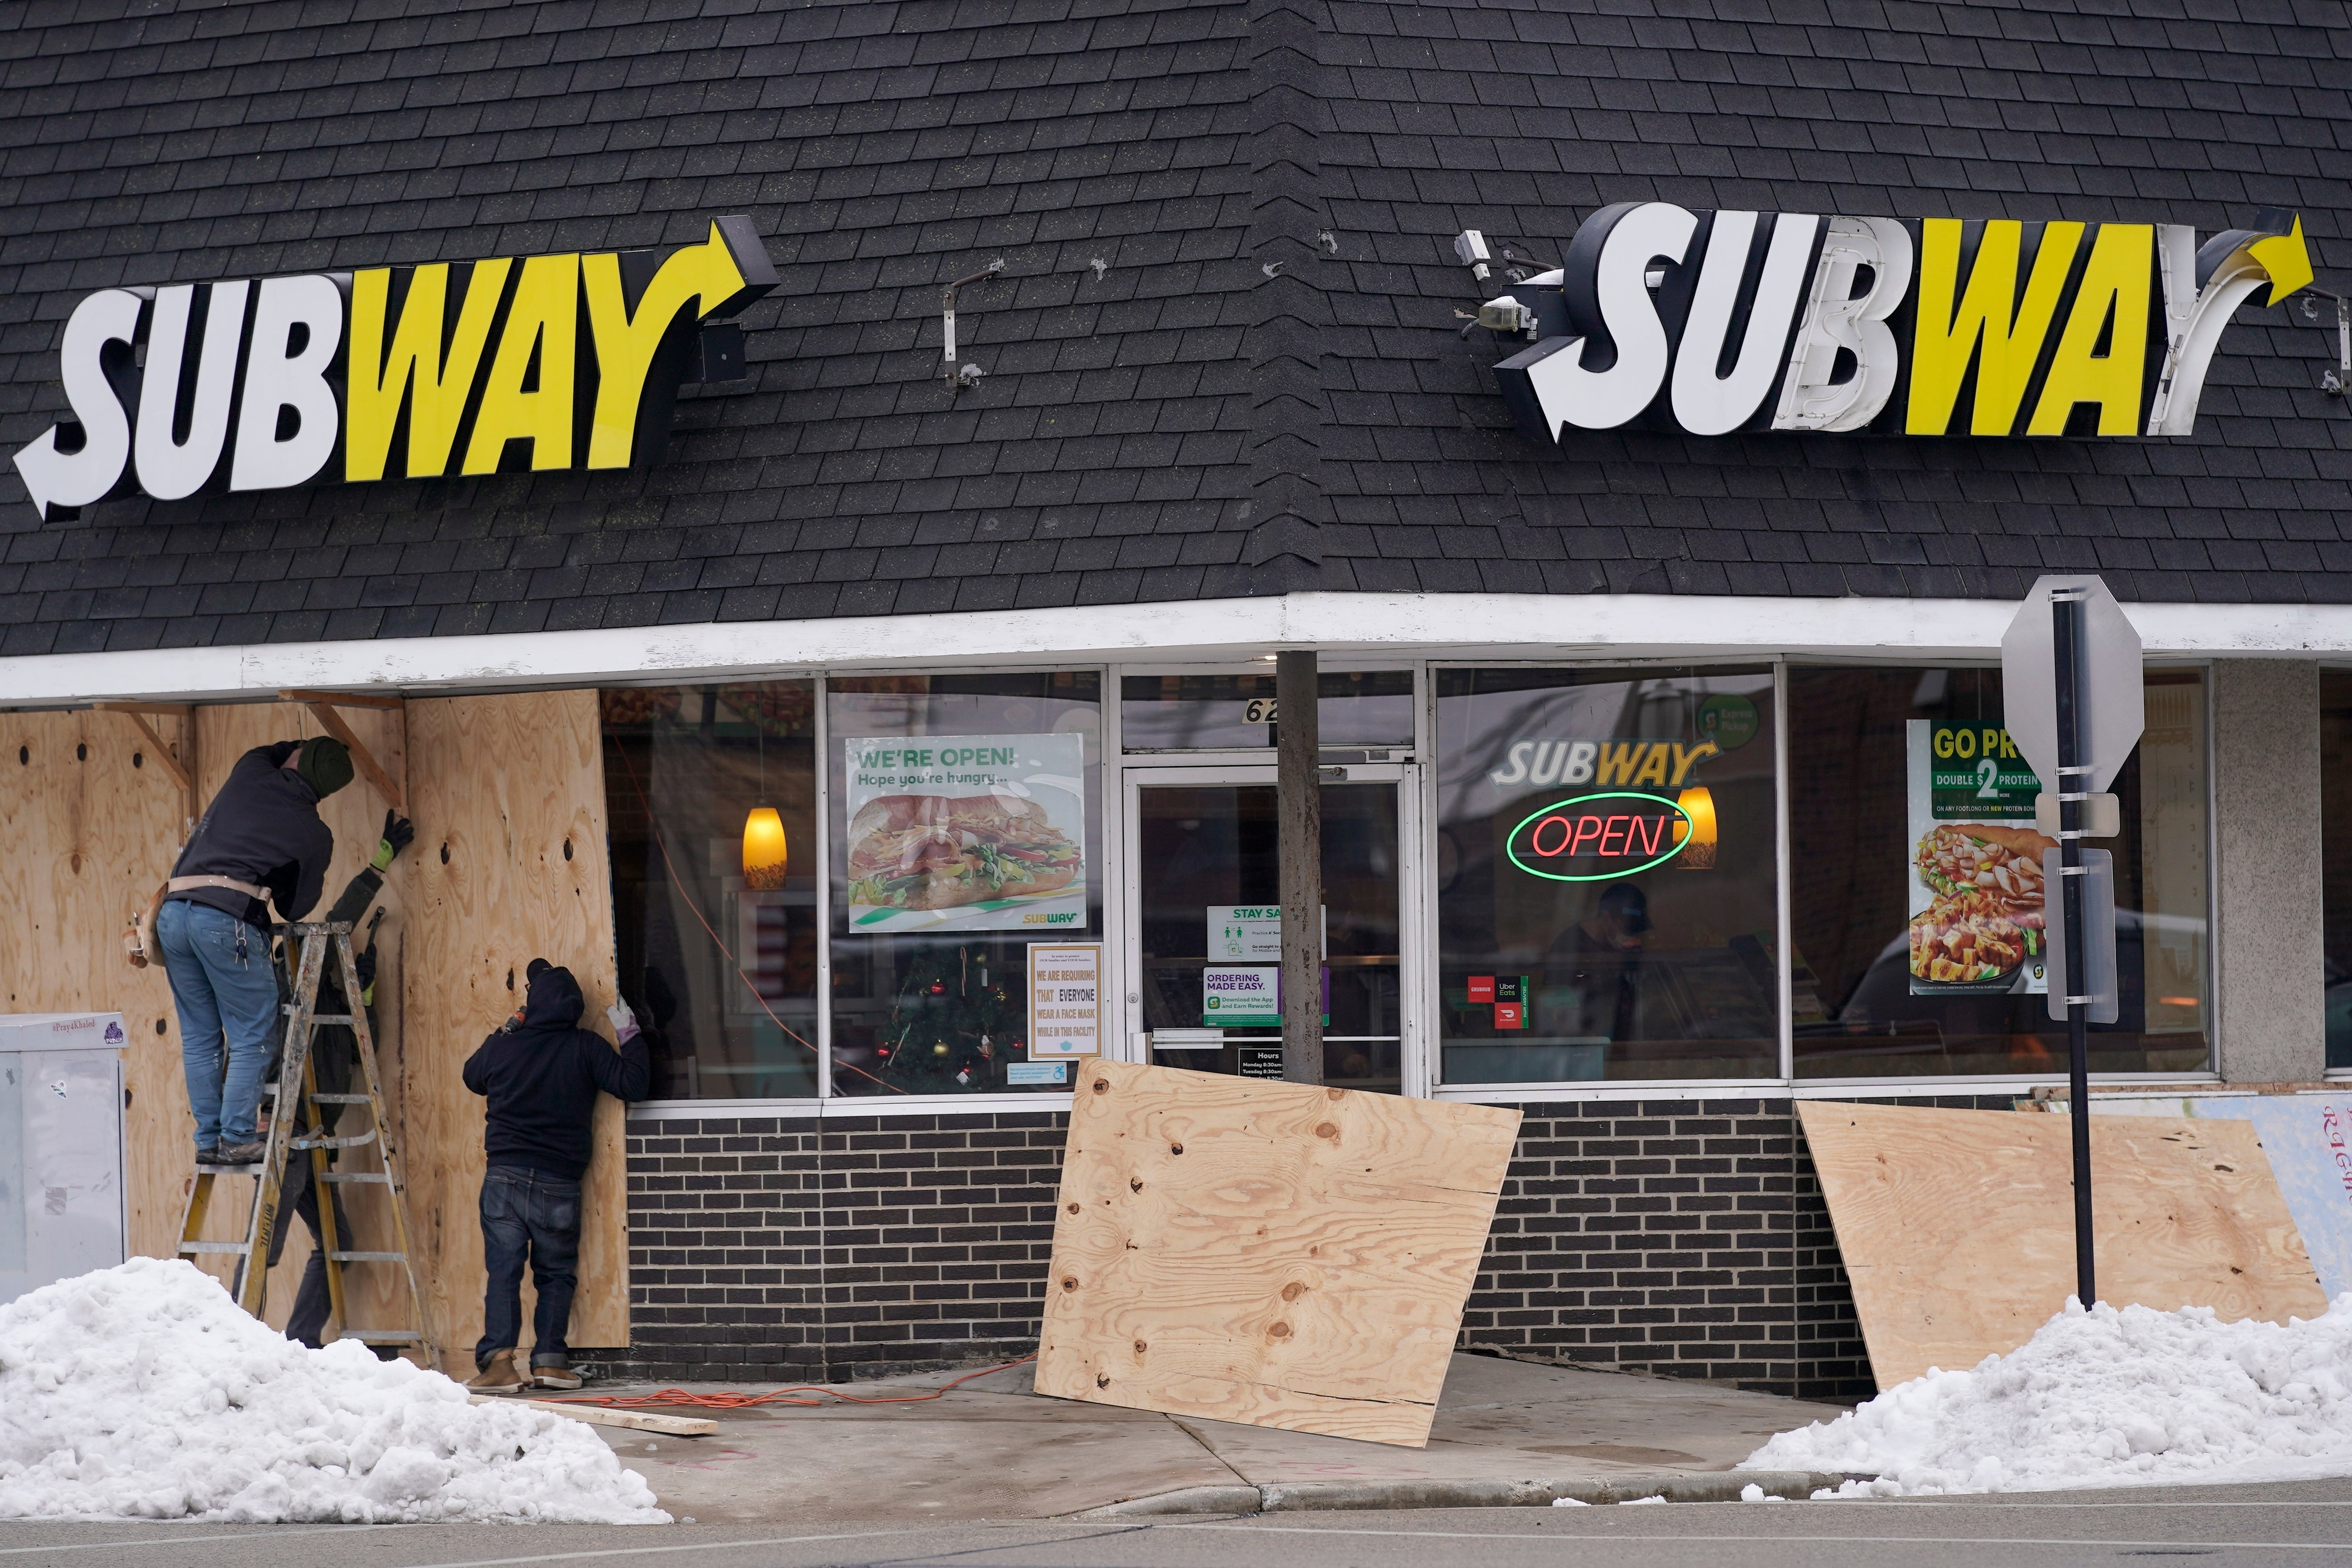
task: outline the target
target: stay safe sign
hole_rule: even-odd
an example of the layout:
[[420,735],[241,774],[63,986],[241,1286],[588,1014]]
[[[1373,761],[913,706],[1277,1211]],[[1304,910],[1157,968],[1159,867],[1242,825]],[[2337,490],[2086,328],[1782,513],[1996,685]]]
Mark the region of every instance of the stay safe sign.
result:
[[60,380],[73,413],[16,452],[13,461],[43,517],[132,493],[173,500],[210,489],[268,491],[328,479],[366,481],[530,470],[628,468],[659,460],[677,387],[688,376],[700,322],[731,316],[774,287],[778,277],[748,216],[719,216],[701,243],[664,250],[555,254],[251,279],[101,289],[80,300],[64,329]]
[[1921,219],[1692,210],[1660,201],[1607,205],[1579,226],[1562,268],[1514,288],[1535,342],[1495,366],[1503,395],[1522,434],[1543,442],[1636,421],[1704,437],[1759,430],[1956,436],[2189,436],[2221,332],[2239,305],[2266,284],[2271,305],[2311,282],[2313,273],[2298,216],[2264,212],[2252,228],[2224,231],[2201,243],[2187,226],[2063,221]]

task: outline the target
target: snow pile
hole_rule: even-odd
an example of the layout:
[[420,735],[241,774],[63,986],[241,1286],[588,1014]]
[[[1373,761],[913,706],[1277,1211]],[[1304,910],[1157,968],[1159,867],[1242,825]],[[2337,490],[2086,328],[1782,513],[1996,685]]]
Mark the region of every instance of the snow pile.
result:
[[2352,1475],[2352,1292],[2315,1321],[2221,1322],[2211,1309],[2066,1308],[2011,1355],[1988,1358],[1970,1372],[1931,1371],[1831,1421],[1779,1435],[1748,1458],[1740,1468],[1875,1473],[1876,1482],[1850,1482],[1815,1497],[1963,1493],[2168,1483],[2297,1479]]
[[355,1342],[310,1352],[242,1312],[217,1282],[183,1260],[137,1259],[36,1290],[0,1308],[0,1518],[194,1518],[250,1522],[459,1521],[668,1523],[649,1488],[585,1425],[518,1405],[472,1405],[459,1384],[404,1362],[382,1363]]

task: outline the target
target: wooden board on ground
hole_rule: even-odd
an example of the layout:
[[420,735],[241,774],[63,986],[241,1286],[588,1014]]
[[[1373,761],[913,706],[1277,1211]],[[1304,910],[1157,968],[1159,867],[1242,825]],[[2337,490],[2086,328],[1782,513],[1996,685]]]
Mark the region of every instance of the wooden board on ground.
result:
[[[484,1274],[477,1203],[484,1167],[484,1102],[463,1086],[461,1068],[484,1037],[520,1004],[529,961],[538,956],[572,969],[587,998],[582,1026],[609,1034],[604,1010],[617,995],[598,694],[579,690],[411,701],[407,708],[408,790],[416,835],[406,985],[404,1084],[411,1228],[426,1266],[427,1312],[446,1368],[470,1375],[472,1345],[481,1331]],[[583,1189],[582,1247],[569,1341],[578,1347],[618,1347],[629,1343],[623,1112],[615,1100],[599,1099],[593,1160]],[[526,1277],[522,1309],[527,1342],[533,1298]]]
[[[1829,1208],[1878,1386],[1885,1390],[1937,1367],[1956,1371],[2017,1348],[2063,1305],[2075,1286],[2070,1122],[2057,1116],[1801,1100],[1799,1117]],[[2100,1296],[2114,1306],[2210,1307],[2230,1321],[2317,1317],[2327,1304],[2253,1128],[2247,1122],[2099,1116],[2091,1125],[2095,1258]]]
[[1035,1378],[1038,1394],[1423,1447],[1504,1180],[1520,1116],[1515,1110],[1096,1060],[1078,1065]]

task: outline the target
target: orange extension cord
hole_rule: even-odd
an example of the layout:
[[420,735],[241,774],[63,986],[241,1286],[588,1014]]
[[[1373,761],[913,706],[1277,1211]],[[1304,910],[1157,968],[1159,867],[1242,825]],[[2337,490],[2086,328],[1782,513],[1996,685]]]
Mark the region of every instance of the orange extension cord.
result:
[[614,1409],[662,1405],[719,1410],[733,1410],[769,1405],[821,1406],[824,1399],[788,1397],[796,1394],[818,1394],[849,1405],[883,1405],[932,1401],[967,1382],[1035,1361],[1034,1353],[1008,1363],[967,1373],[929,1393],[902,1396],[858,1397],[814,1385],[798,1385],[755,1395],[733,1391],[701,1394],[673,1388],[643,1396],[592,1395],[562,1396],[540,1403],[586,1403]]

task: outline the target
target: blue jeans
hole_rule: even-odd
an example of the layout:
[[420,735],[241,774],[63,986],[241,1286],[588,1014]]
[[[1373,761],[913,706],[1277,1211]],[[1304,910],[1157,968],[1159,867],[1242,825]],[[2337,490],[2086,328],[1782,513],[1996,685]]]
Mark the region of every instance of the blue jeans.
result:
[[[278,1035],[279,997],[268,935],[223,910],[181,900],[166,900],[158,913],[157,935],[181,1027],[184,1072],[198,1149],[255,1142],[257,1112],[265,1071]],[[226,1079],[222,1059],[226,1037]]]
[[576,1269],[581,1222],[581,1183],[524,1167],[493,1165],[487,1170],[478,1201],[486,1268],[485,1331],[475,1351],[478,1370],[498,1351],[514,1349],[520,1342],[520,1283],[528,1254],[536,1293],[532,1366],[564,1365],[569,1360],[565,1335],[577,1281]]

